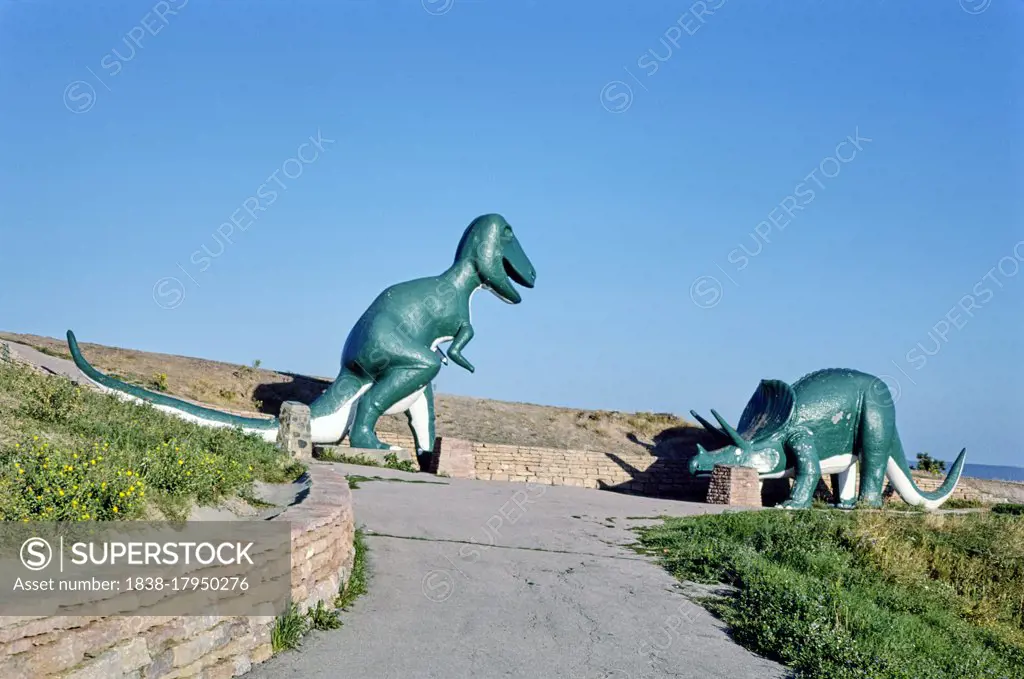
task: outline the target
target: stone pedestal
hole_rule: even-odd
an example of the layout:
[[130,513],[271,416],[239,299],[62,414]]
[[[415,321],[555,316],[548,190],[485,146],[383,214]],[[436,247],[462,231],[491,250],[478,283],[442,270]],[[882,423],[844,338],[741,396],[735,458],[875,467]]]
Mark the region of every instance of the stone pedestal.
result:
[[280,447],[288,452],[291,457],[298,460],[311,461],[313,448],[311,440],[310,413],[309,406],[295,401],[282,402],[279,417],[280,425],[277,442]]
[[756,469],[736,466],[716,465],[712,473],[706,501],[711,504],[722,504],[740,506],[762,506],[759,477]]
[[457,478],[467,478],[472,479],[476,478],[475,459],[472,442],[449,437],[441,437],[437,439],[434,455],[431,456],[430,471],[436,474]]

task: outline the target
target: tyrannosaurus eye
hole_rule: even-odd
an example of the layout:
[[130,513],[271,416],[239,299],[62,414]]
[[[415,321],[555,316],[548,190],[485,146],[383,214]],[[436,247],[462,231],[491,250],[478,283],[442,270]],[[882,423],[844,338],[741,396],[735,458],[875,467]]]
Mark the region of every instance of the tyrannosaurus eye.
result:
[[506,225],[503,230],[503,237],[507,238],[511,238],[513,234],[512,227],[508,225]]

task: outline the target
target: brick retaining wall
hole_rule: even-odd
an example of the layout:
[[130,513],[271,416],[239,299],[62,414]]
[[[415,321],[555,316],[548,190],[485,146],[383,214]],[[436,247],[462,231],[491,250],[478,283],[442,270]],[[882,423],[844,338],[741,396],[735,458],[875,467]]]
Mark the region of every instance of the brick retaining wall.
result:
[[704,501],[709,481],[690,478],[687,469],[688,459],[682,456],[659,456],[643,453],[616,454],[595,451],[545,448],[472,442],[443,437],[438,440],[435,467],[453,477],[600,488],[653,496]]
[[[219,679],[240,675],[272,655],[271,636],[274,617],[177,616],[93,617],[18,617],[0,617],[0,677],[61,677],[65,679],[144,679],[196,677]],[[302,502],[288,508],[272,520],[291,522],[292,600],[304,610],[320,601],[330,604],[351,572],[354,555],[354,518],[347,478],[328,467],[314,464],[309,465],[311,488]]]

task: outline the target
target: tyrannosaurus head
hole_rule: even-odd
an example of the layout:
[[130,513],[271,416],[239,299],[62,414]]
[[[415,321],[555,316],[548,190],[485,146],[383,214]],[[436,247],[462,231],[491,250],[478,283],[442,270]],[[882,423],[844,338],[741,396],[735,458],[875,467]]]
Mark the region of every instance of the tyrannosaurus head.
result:
[[727,421],[714,410],[710,411],[722,428],[716,427],[692,410],[691,413],[712,436],[717,447],[710,451],[698,444],[698,454],[690,460],[689,468],[692,475],[699,476],[710,474],[716,465],[726,465],[756,468],[760,476],[778,475],[785,471],[787,462],[783,447],[786,424],[792,415],[795,407],[795,395],[791,386],[779,380],[762,380],[757,390],[748,403],[740,419],[738,431],[730,426]]
[[464,261],[471,264],[481,280],[482,284],[504,301],[514,304],[521,302],[521,295],[513,285],[513,281],[528,288],[533,288],[536,280],[536,271],[520,245],[511,227],[500,214],[488,214],[476,218],[465,231],[459,244],[455,257],[456,262]]

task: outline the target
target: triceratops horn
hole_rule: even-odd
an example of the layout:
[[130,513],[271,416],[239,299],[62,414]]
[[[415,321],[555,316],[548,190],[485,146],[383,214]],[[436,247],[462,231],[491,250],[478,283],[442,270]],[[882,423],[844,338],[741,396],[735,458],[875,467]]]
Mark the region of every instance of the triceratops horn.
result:
[[698,455],[707,455],[707,451],[702,445],[698,443],[697,446]]
[[724,418],[713,409],[712,408],[711,413],[719,423],[723,429],[733,441],[736,446],[740,448],[747,448],[747,442],[741,437],[737,431],[730,426]]
[[724,434],[721,430],[713,426],[710,422],[705,419],[694,410],[690,410],[691,415],[707,430],[712,433],[719,435]]

